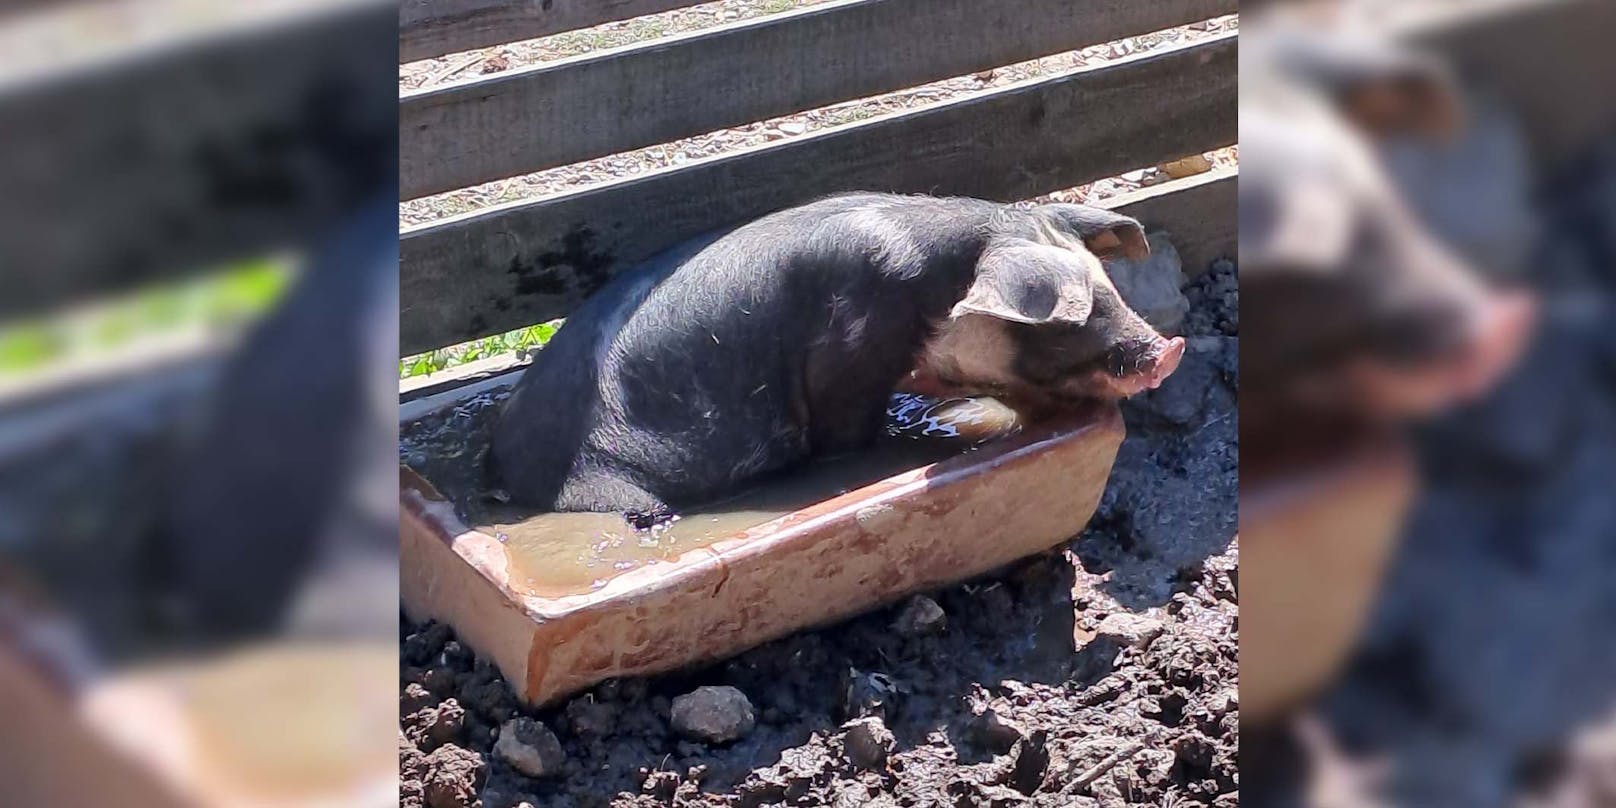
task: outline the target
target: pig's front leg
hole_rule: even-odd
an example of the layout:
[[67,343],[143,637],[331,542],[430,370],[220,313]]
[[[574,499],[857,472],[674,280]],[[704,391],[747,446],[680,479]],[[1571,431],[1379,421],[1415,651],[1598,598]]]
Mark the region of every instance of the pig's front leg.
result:
[[806,371],[804,418],[810,453],[818,458],[856,451],[872,444],[884,430],[887,403],[899,377],[907,368],[879,367],[882,363],[867,355],[861,361],[842,355],[825,352],[810,357]]
[[677,517],[677,511],[660,498],[619,473],[604,468],[573,475],[567,482],[558,501],[558,511],[619,512],[634,530],[649,530],[666,524]]

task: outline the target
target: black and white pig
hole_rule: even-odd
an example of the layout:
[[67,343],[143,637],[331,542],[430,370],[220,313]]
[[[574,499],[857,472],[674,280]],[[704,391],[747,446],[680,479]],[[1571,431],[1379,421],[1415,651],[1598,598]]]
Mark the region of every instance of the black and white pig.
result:
[[681,245],[616,278],[574,312],[516,386],[496,426],[489,461],[498,482],[515,501],[549,510],[623,512],[638,526],[654,525],[679,509],[721,497],[761,474],[868,445],[882,432],[888,398],[897,390],[934,395],[992,395],[1027,411],[1048,411],[1081,399],[1115,399],[1156,387],[1175,369],[1184,351],[1184,340],[1163,338],[1125,304],[1101,265],[1111,255],[1142,259],[1150,250],[1138,221],[1112,212],[1068,203],[1021,207],[979,200],[861,193],[828,197]]

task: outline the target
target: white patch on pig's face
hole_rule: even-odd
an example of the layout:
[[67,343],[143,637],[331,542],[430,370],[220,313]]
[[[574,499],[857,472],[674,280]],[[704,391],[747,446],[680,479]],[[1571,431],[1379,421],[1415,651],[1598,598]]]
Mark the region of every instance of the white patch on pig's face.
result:
[[1003,321],[986,315],[964,314],[944,321],[933,338],[923,347],[914,375],[921,388],[914,391],[932,394],[967,395],[991,394],[1016,385],[1018,381],[1011,369],[1016,347]]

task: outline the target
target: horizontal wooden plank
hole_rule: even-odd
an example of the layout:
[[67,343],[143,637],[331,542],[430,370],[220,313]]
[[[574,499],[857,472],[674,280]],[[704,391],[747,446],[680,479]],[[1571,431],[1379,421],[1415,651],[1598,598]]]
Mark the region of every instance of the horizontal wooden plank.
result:
[[391,192],[396,162],[396,67],[391,62],[393,9],[383,2],[345,0],[294,19],[140,52],[0,90],[0,129],[7,143],[0,163],[0,263],[7,275],[0,316],[19,315],[305,244],[368,196]]
[[1234,258],[1237,253],[1237,231],[1235,217],[1238,201],[1236,167],[1223,167],[1198,175],[1168,182],[1108,200],[1102,206],[1123,212],[1141,221],[1149,232],[1165,231],[1181,258],[1184,271],[1192,277],[1203,272],[1218,258]]
[[1021,199],[1235,142],[1237,112],[1237,37],[1232,34],[979,94],[934,107],[897,114],[569,194],[499,207],[407,230],[401,236],[401,349],[407,355],[562,316],[613,274],[683,239],[836,191],[867,190],[961,195],[1004,200]]
[[398,19],[399,61],[406,62],[549,35],[698,4],[704,0],[401,0]]
[[400,109],[401,195],[407,199],[624,151],[1183,24],[1235,11],[1237,0],[995,0],[844,0],[793,12],[404,95]]
[[1412,36],[1454,60],[1461,72],[1513,109],[1542,171],[1553,174],[1616,132],[1616,94],[1611,91],[1616,72],[1616,50],[1609,39],[1616,30],[1616,3],[1609,0],[1478,0],[1473,7],[1463,6],[1418,20],[1410,26]]

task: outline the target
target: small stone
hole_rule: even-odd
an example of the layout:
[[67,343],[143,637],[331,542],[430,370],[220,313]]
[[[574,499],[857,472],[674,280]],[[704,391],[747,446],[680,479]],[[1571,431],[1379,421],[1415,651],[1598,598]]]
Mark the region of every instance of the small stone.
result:
[[448,699],[434,709],[429,709],[419,725],[423,737],[417,740],[422,749],[431,749],[458,739],[464,729],[466,721],[466,712],[455,699]]
[[1170,787],[1177,756],[1171,749],[1143,749],[1136,753],[1131,760],[1131,765],[1128,769],[1119,766],[1118,771],[1127,773],[1131,768],[1131,774],[1145,785],[1155,789],[1164,789]]
[[789,121],[780,123],[777,129],[786,135],[800,135],[806,132],[807,127],[805,123],[794,121]]
[[831,808],[867,808],[870,804],[870,798],[867,790],[861,787],[856,790],[849,790],[838,793],[831,804]]
[[559,772],[566,762],[565,756],[558,738],[543,724],[530,718],[521,717],[509,720],[500,727],[499,736],[494,746],[494,754],[521,774],[534,778],[551,776]]
[[427,707],[433,706],[437,700],[428,690],[420,684],[415,682],[409,682],[403,689],[400,701],[400,716],[407,716]]
[[496,678],[479,678],[462,685],[459,691],[459,700],[473,712],[496,725],[502,723],[516,716],[516,703],[514,697],[503,681]]
[[979,717],[975,726],[978,737],[983,744],[995,753],[1004,754],[1011,750],[1015,745],[1026,737],[1027,731],[1019,724],[1007,718],[997,710],[990,708]]
[[645,779],[641,786],[642,793],[664,800],[671,800],[681,782],[681,778],[677,772],[669,771],[656,771],[650,773]]
[[419,683],[429,692],[441,697],[448,697],[455,694],[455,671],[449,667],[435,666],[422,671],[419,678]]
[[1153,618],[1127,613],[1117,613],[1109,616],[1100,623],[1097,632],[1099,637],[1111,639],[1120,645],[1140,649],[1144,649],[1163,633],[1165,627],[1160,621]]
[[675,731],[686,737],[710,743],[727,743],[748,735],[756,725],[752,704],[740,690],[729,686],[704,686],[673,700],[670,711],[670,721]]
[[892,629],[901,636],[908,637],[926,636],[940,632],[946,625],[946,613],[938,603],[927,596],[916,596],[908,601],[893,622]]
[[453,745],[445,745],[426,756],[421,765],[425,772],[422,782],[422,791],[427,808],[467,808],[474,803],[486,768],[481,756],[469,750]]
[[844,750],[849,760],[855,765],[865,769],[884,770],[889,756],[895,747],[896,741],[893,734],[879,717],[872,716],[854,720],[843,726],[847,732],[844,742]]

